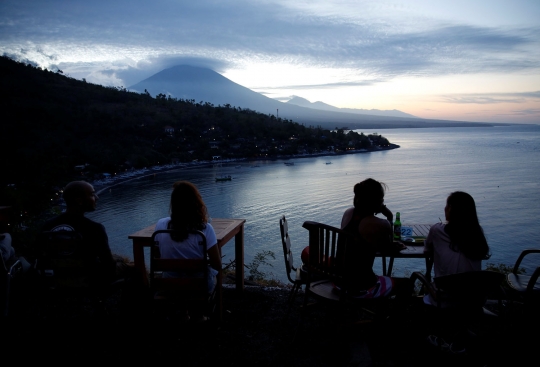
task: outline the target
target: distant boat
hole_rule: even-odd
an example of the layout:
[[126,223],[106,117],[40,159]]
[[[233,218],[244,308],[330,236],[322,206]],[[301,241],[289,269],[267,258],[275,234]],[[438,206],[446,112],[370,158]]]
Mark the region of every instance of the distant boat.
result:
[[229,175],[230,176],[226,176],[216,177],[216,182],[223,181],[231,181],[232,179],[233,178]]
[[327,165],[332,164],[332,163],[333,162],[330,161],[326,162]]
[[294,162],[284,162],[285,165],[289,166],[293,166],[294,164]]
[[216,176],[215,181],[218,182],[227,181],[231,181],[232,179],[233,178],[229,175],[226,175],[222,174],[222,163],[220,163],[216,166],[218,167],[217,174],[218,172],[219,176]]

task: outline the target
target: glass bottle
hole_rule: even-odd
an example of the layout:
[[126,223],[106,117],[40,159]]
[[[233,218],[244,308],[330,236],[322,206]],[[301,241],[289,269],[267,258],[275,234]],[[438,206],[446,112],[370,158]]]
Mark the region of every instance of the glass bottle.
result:
[[398,211],[396,214],[396,219],[395,219],[393,231],[394,231],[394,240],[401,240],[401,227],[400,214]]

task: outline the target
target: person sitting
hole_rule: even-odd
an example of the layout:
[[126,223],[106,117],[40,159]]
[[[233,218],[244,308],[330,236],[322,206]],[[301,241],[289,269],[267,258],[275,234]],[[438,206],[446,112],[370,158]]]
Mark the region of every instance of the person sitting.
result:
[[89,262],[94,262],[99,264],[99,278],[103,280],[112,280],[115,274],[115,261],[112,255],[108,242],[108,237],[104,226],[85,217],[85,213],[95,211],[98,198],[92,185],[83,181],[74,181],[66,185],[63,192],[63,197],[66,203],[66,211],[56,217],[46,221],[42,227],[43,232],[50,231],[54,232],[59,231],[77,232],[83,237],[84,241],[89,247],[87,254]]
[[[208,293],[211,293],[215,288],[217,281],[216,277],[221,269],[221,258],[216,236],[215,232],[212,226],[208,221],[207,208],[199,192],[194,184],[186,181],[178,181],[174,183],[170,201],[170,216],[160,219],[155,226],[155,231],[169,229],[177,231],[175,234],[162,233],[156,235],[156,239],[159,243],[159,247],[162,258],[185,259],[195,259],[203,257],[203,251],[199,244],[199,237],[195,234],[189,232],[193,230],[198,230],[203,232],[206,237],[209,262]],[[174,276],[174,274],[163,274],[163,276]],[[190,318],[186,310],[186,319]]]
[[[425,241],[424,251],[433,257],[435,278],[447,275],[472,271],[482,271],[482,260],[490,258],[490,249],[483,231],[478,219],[475,202],[470,194],[461,191],[457,191],[450,194],[447,198],[444,210],[446,223],[438,223],[432,226]],[[463,335],[463,330],[447,334],[446,341],[455,341],[447,346],[451,351],[456,352],[464,351],[467,337]],[[461,324],[466,324],[466,316],[462,315],[452,319],[448,324],[447,329],[459,329]],[[436,293],[431,293],[423,297],[424,303],[430,305],[436,305]],[[439,346],[447,342],[430,334],[430,343]],[[443,304],[444,307],[454,307],[459,306],[455,302]]]
[[470,271],[480,271],[482,268],[481,264],[482,260],[488,259],[490,250],[482,228],[479,223],[474,199],[467,192],[455,191],[448,196],[444,210],[446,223],[437,223],[432,226],[425,241],[424,251],[433,256],[435,277]]
[[[85,217],[85,213],[95,211],[98,197],[92,185],[84,181],[73,181],[66,185],[63,192],[63,197],[66,203],[66,211],[56,217],[45,222],[42,227],[42,232],[49,231],[74,231],[80,234],[88,248],[85,253],[88,258],[89,263],[95,263],[98,271],[96,282],[111,282],[119,278],[125,278],[132,275],[133,269],[119,256],[114,256],[111,251],[108,241],[108,237],[104,226]],[[37,247],[38,253],[40,244],[38,242]]]
[[[347,249],[348,254],[347,258],[354,270],[353,290],[360,298],[371,298],[386,297],[403,292],[410,292],[409,279],[376,275],[372,269],[376,253],[392,251],[394,249],[392,228],[393,214],[384,204],[384,197],[386,185],[371,178],[354,185],[354,206],[344,212],[341,223],[341,228],[357,236],[359,240],[356,247]],[[386,219],[376,217],[380,212]]]
[[14,248],[12,245],[12,239],[10,234],[6,232],[7,233],[0,233],[0,253],[6,267],[8,268],[12,265],[18,260],[21,262],[22,270],[23,273],[27,273],[31,269],[32,265],[27,261],[25,257],[21,256],[17,256]]

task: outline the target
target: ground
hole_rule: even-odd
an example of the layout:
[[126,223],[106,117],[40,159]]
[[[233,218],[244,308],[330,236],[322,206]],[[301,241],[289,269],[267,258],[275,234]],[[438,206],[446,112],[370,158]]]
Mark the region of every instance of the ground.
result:
[[269,288],[248,285],[242,295],[229,286],[223,289],[224,315],[222,324],[218,326],[211,322],[195,323],[181,323],[155,315],[139,300],[133,300],[124,308],[117,295],[112,295],[107,304],[109,315],[99,315],[90,307],[73,309],[69,302],[38,308],[28,291],[13,302],[11,317],[2,323],[3,355],[14,357],[13,361],[64,364],[79,364],[113,362],[161,363],[175,361],[184,366],[206,366],[210,365],[231,366],[334,366],[488,366],[505,365],[509,358],[515,363],[525,364],[533,353],[528,353],[539,340],[528,331],[533,326],[520,319],[486,318],[478,322],[474,329],[477,334],[476,346],[463,355],[453,355],[437,350],[426,343],[426,337],[432,328],[431,322],[421,307],[411,306],[397,318],[372,322],[369,317],[360,318],[358,313],[350,314],[321,305],[309,307],[301,323],[303,294],[299,294],[288,313],[287,299],[289,288]]

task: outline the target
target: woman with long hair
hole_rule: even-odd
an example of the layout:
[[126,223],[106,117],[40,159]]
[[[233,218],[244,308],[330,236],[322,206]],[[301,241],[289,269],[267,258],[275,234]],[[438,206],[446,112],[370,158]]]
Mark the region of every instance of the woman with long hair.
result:
[[425,251],[433,254],[435,277],[464,272],[481,270],[481,261],[489,258],[489,247],[483,231],[478,219],[475,202],[471,195],[461,191],[457,191],[450,194],[447,199],[445,209],[445,216],[447,223],[438,223],[432,226],[425,242]]
[[172,229],[177,232],[172,235],[165,233],[156,235],[158,242],[162,258],[174,258],[183,259],[202,258],[203,252],[199,244],[199,236],[189,232],[193,230],[197,230],[201,231],[205,234],[207,242],[207,252],[210,264],[209,279],[208,289],[210,293],[216,285],[216,276],[221,268],[221,260],[215,232],[208,220],[207,208],[200,194],[195,185],[187,181],[178,181],[174,183],[170,203],[170,216],[165,218],[160,219],[156,225],[155,230]]
[[[478,219],[475,202],[470,194],[461,191],[451,192],[446,201],[445,212],[446,223],[438,223],[432,226],[426,239],[424,251],[433,256],[435,277],[473,271],[481,271],[481,261],[490,257],[488,244]],[[456,312],[441,319],[438,335],[429,335],[428,340],[433,346],[448,348],[451,353],[464,353],[471,340],[471,335],[467,330],[469,322],[476,317],[474,313],[466,312]],[[423,297],[424,304],[436,305],[437,293],[433,290]],[[445,300],[443,304],[443,308],[459,306],[459,301]],[[429,307],[426,312],[431,312]]]
[[[402,292],[404,296],[410,289],[409,279],[403,278],[397,278],[386,276],[377,276],[372,269],[376,253],[391,251],[393,247],[393,233],[392,228],[393,214],[384,204],[384,195],[387,186],[383,183],[369,178],[354,185],[354,206],[346,210],[342,217],[341,228],[357,236],[356,246],[347,249],[346,263],[348,269],[354,269],[353,292],[364,298],[373,298],[384,297]],[[380,212],[386,219],[376,217]]]

